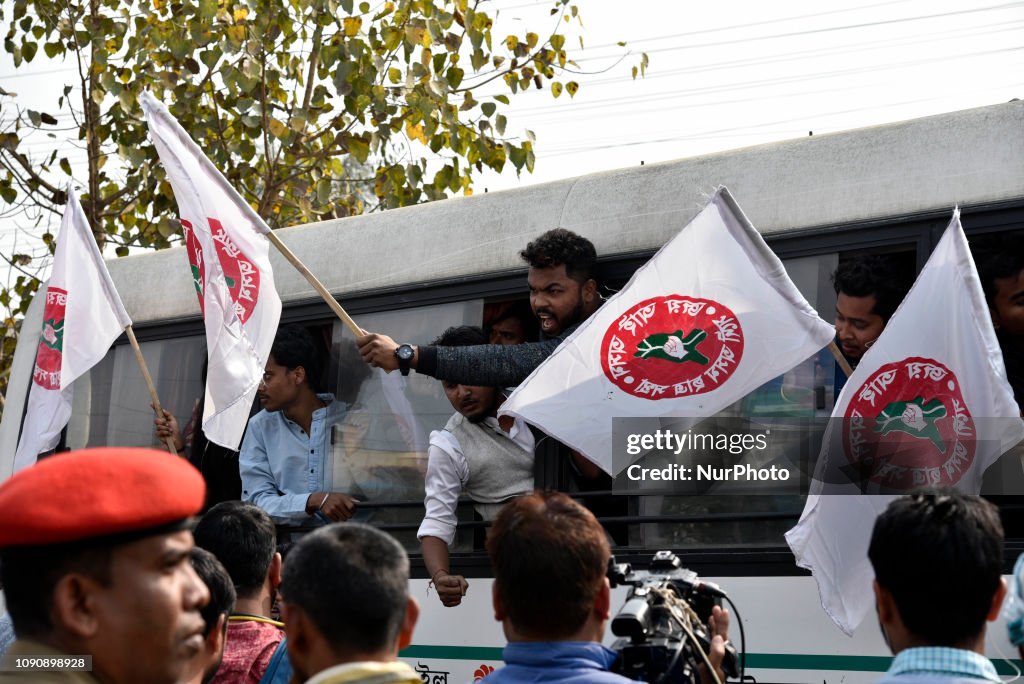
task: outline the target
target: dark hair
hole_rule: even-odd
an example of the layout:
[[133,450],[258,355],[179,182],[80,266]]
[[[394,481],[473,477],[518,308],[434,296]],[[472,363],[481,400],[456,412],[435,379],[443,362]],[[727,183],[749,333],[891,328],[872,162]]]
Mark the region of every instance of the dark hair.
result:
[[297,324],[290,324],[279,328],[275,337],[270,353],[276,363],[290,370],[301,366],[305,369],[307,382],[314,391],[318,391],[321,386],[321,357],[313,338],[306,328]]
[[994,302],[997,291],[997,280],[1007,278],[1014,278],[1024,270],[1024,249],[1018,243],[994,245],[986,249],[979,250],[978,266],[979,276],[987,302],[991,306]]
[[543,269],[565,265],[567,275],[581,283],[596,277],[596,250],[591,241],[563,228],[557,228],[548,231],[529,243],[519,254],[531,267]]
[[447,329],[438,337],[430,343],[433,346],[468,346],[483,345],[488,343],[488,337],[480,326],[455,326]]
[[933,646],[962,647],[963,643],[981,633],[1001,580],[1003,553],[1003,530],[996,507],[978,496],[966,496],[950,488],[928,488],[894,500],[875,522],[868,553],[879,585],[891,592],[903,623],[910,632]]
[[842,261],[832,276],[833,286],[837,295],[841,293],[853,297],[863,297],[874,296],[876,301],[873,312],[887,322],[894,313],[909,289],[910,281],[905,275],[900,273],[899,265],[893,258],[875,255],[870,255]]
[[3,587],[8,610],[18,638],[45,637],[54,627],[50,617],[54,589],[61,578],[72,573],[82,574],[108,587],[112,583],[111,566],[115,544],[101,544],[74,543],[68,544],[21,547],[10,547],[0,550],[0,583]]
[[214,554],[223,564],[232,580],[239,598],[255,598],[264,583],[276,550],[276,530],[273,522],[267,513],[254,504],[240,501],[227,501],[215,505],[201,518],[194,531],[196,545]]
[[509,619],[516,629],[533,638],[555,640],[574,634],[585,624],[604,581],[610,556],[610,548],[603,528],[590,511],[565,494],[554,492],[538,492],[512,500],[500,511],[488,536],[486,545],[494,572],[496,586]]
[[208,636],[217,623],[218,618],[222,615],[228,615],[233,612],[236,600],[236,593],[230,576],[222,563],[211,552],[199,547],[193,547],[190,554],[190,561],[197,574],[207,587],[210,593],[210,601],[199,611],[205,622],[204,638]]
[[389,535],[368,525],[348,522],[329,525],[307,535],[294,545],[284,566],[281,594],[285,602],[302,610],[332,647],[336,656],[372,653],[392,646],[398,637],[407,610],[409,571],[409,560],[403,548]]
[[539,333],[539,322],[530,305],[529,300],[519,300],[506,303],[488,322],[488,333],[494,325],[509,319],[515,319],[520,322],[526,341],[536,341]]

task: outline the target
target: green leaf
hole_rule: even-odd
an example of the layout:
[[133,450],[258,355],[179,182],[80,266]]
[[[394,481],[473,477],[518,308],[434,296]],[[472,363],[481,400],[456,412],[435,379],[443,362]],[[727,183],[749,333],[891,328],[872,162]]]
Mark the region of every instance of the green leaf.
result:
[[492,117],[496,110],[496,105],[491,102],[486,102],[481,105],[481,110],[486,117]]
[[37,52],[38,44],[34,42],[28,41],[22,45],[22,56],[26,62],[31,62]]
[[551,82],[551,88],[552,94],[556,99],[561,95],[563,88],[562,83],[555,81]]
[[275,136],[276,138],[281,139],[285,138],[289,134],[288,128],[284,123],[277,119],[272,118],[269,122],[268,126],[271,134]]
[[503,115],[499,114],[495,120],[495,125],[497,132],[500,137],[504,135],[507,123],[507,118]]
[[369,144],[357,138],[351,138],[348,142],[348,152],[361,163],[365,163],[369,155]]

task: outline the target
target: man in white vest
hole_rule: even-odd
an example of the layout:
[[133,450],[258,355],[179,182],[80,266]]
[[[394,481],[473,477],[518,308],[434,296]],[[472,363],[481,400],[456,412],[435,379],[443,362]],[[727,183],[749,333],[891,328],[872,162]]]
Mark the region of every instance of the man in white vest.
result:
[[[448,546],[454,541],[457,524],[456,509],[460,493],[464,492],[472,499],[477,513],[485,520],[492,521],[504,502],[532,491],[534,487],[534,437],[525,421],[508,417],[497,418],[497,411],[505,397],[500,388],[466,385],[443,381],[446,394],[456,412],[442,429],[430,434],[426,482],[425,515],[418,532],[425,563],[442,604],[449,607],[458,605],[469,587],[465,577],[450,573]],[[488,343],[487,335],[479,327],[463,326],[449,329],[431,344],[450,346],[470,346]]]

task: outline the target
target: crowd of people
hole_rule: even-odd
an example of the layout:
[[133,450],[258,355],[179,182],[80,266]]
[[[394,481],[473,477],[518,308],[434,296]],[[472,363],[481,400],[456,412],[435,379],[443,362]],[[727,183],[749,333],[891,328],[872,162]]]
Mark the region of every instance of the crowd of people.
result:
[[[0,680],[44,682],[421,682],[421,676],[397,658],[412,639],[420,608],[409,592],[409,560],[400,542],[366,523],[367,482],[341,481],[331,463],[332,427],[342,421],[349,407],[319,387],[321,372],[316,343],[304,327],[292,325],[278,331],[258,393],[263,408],[249,422],[237,461],[238,479],[202,476],[187,460],[137,447],[92,449],[49,456],[0,485],[0,576],[16,639],[4,657]],[[501,683],[632,681],[612,671],[615,654],[602,645],[612,607],[607,572],[612,545],[621,540],[623,526],[602,526],[598,517],[625,514],[626,497],[590,496],[582,504],[564,493],[534,492],[538,446],[549,438],[520,420],[497,415],[509,387],[519,384],[601,305],[596,252],[589,240],[559,228],[532,241],[521,254],[528,267],[530,310],[512,304],[494,312],[488,330],[470,325],[449,329],[429,345],[402,344],[385,334],[368,332],[356,339],[361,358],[370,366],[407,375],[413,371],[439,380],[454,412],[442,429],[431,432],[425,476],[425,514],[417,534],[430,582],[443,606],[459,606],[470,585],[451,565],[449,551],[458,527],[457,502],[465,494],[489,529],[484,543],[494,573],[493,608],[508,641],[502,667],[485,680]],[[875,524],[869,555],[876,574],[875,594],[881,630],[896,657],[886,682],[999,680],[984,653],[985,624],[996,617],[1007,589],[1002,579],[1003,532],[997,510],[984,500],[947,490],[926,490],[896,500]],[[836,293],[836,342],[853,367],[882,332],[909,286],[885,257],[844,260],[832,278]],[[1003,249],[982,260],[980,274],[1016,400],[1024,404],[1024,260],[1019,249]],[[581,455],[559,444],[554,449],[570,492],[609,490],[611,478]],[[715,606],[708,624],[708,662],[699,673],[702,681],[722,680],[730,613]],[[157,436],[172,439],[181,453],[206,443],[197,424],[183,436],[175,418],[169,412],[157,419]],[[89,654],[89,667],[27,672],[14,665],[28,658],[65,662]],[[275,524],[308,528],[292,545],[280,545]],[[61,506],[36,505],[60,492]],[[846,373],[836,372],[837,393]]]

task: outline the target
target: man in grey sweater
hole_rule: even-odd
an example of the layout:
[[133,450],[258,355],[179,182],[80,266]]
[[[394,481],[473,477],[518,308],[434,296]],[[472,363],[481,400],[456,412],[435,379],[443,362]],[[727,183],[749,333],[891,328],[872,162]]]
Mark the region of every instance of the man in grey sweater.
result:
[[400,370],[406,376],[410,368],[441,380],[479,386],[506,387],[518,385],[582,322],[597,310],[601,303],[595,278],[596,250],[590,241],[565,229],[552,229],[530,243],[519,255],[529,264],[528,279],[531,306],[540,323],[541,341],[517,345],[485,345],[462,347],[401,345],[385,334],[369,333],[357,338],[360,354],[369,365],[389,371]]

